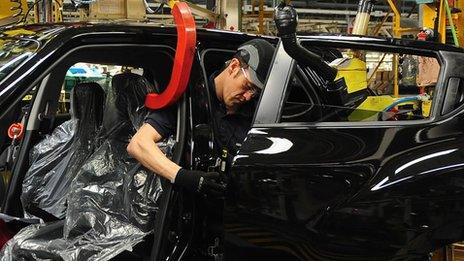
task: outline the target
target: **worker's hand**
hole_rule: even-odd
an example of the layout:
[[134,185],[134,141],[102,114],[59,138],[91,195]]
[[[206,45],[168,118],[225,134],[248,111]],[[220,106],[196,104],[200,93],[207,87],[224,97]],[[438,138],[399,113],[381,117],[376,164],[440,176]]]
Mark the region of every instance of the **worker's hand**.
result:
[[204,194],[208,195],[219,196],[223,195],[225,191],[225,186],[219,181],[220,177],[219,173],[215,172],[208,172],[198,171],[192,170],[180,169],[177,174],[174,181],[174,185],[184,188],[188,191],[200,194]]
[[274,14],[274,21],[278,31],[278,36],[285,37],[289,36],[293,36],[296,32],[296,28],[298,23],[298,16],[296,11],[293,6],[289,5],[282,1],[275,9]]

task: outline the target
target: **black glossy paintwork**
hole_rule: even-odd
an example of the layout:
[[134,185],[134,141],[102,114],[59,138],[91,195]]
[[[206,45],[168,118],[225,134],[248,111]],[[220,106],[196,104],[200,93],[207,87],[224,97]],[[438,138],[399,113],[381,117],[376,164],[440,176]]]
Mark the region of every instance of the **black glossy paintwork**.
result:
[[406,47],[412,49],[421,50],[428,51],[426,50],[441,51],[439,50],[447,51],[458,52],[462,53],[464,51],[462,48],[456,47],[452,45],[445,45],[433,42],[413,40],[414,39],[405,39],[376,37],[368,36],[339,35],[314,35],[310,36],[300,36],[300,39],[304,39],[308,40],[319,41],[327,43],[350,43],[361,43],[365,45],[373,47],[377,45],[383,45],[401,47]]
[[[42,68],[39,63],[45,60],[54,61],[63,55],[62,51],[66,51],[76,47],[90,44],[129,43],[145,43],[149,42],[155,44],[161,42],[174,46],[176,41],[170,37],[175,37],[176,32],[174,27],[158,27],[147,25],[124,23],[95,23],[64,23],[60,24],[30,25],[20,28],[36,32],[36,36],[27,36],[41,40],[42,45],[37,54],[30,58],[28,62],[15,73],[1,81],[0,106],[9,106],[15,102],[14,98],[26,91],[22,88],[22,76],[29,76],[38,77],[38,74],[51,65],[46,63]],[[363,45],[401,46],[413,50],[432,51],[445,50],[457,52],[462,52],[461,49],[444,45],[431,44],[408,40],[356,37],[345,38],[338,36],[307,36],[303,39],[319,42],[326,42],[343,44],[350,43],[357,43]],[[241,43],[257,36],[240,33],[215,30],[198,29],[198,38],[201,48],[224,45],[226,39],[228,45],[237,46]],[[2,30],[21,29],[18,27],[7,27]],[[278,38],[266,37],[268,39],[276,42]]]
[[[14,73],[0,81],[0,107],[6,108],[17,102],[18,97],[27,92],[26,85],[31,84],[27,78],[37,79],[46,69],[51,67],[51,63],[57,60],[70,50],[87,45],[110,44],[164,44],[175,48],[176,40],[176,27],[157,27],[147,24],[115,23],[63,23],[61,24],[52,24],[30,25],[23,27],[6,27],[1,30],[9,30],[24,29],[30,31],[36,32],[37,35],[27,35],[32,38],[40,39],[42,46],[29,60]],[[243,42],[256,37],[256,36],[233,32],[227,32],[216,30],[198,29],[198,40],[200,48],[205,48],[209,46],[223,46],[227,48],[235,48]],[[277,41],[277,38],[265,37],[272,41]]]
[[[226,202],[225,221],[226,241],[230,241],[232,251],[226,252],[226,260],[255,259],[290,260],[426,260],[429,253],[444,245],[464,239],[462,217],[464,213],[464,179],[462,175],[464,166],[463,124],[464,118],[462,105],[445,115],[435,112],[430,120],[413,122],[329,123],[279,123],[278,121],[285,91],[268,82],[260,106],[258,110],[254,127],[249,133],[232,167],[233,182],[230,187],[231,195]],[[441,61],[441,71],[435,92],[433,111],[440,112],[447,101],[446,94],[450,77],[464,78],[462,49],[425,43],[357,37],[322,36],[305,38],[303,45],[319,47],[323,46],[367,49],[434,56]],[[280,61],[274,63],[273,73],[287,72],[288,67],[279,66],[286,57],[282,56]],[[280,86],[287,85],[284,78]]]
[[[358,259],[423,258],[437,246],[463,239],[462,229],[464,225],[464,160],[463,115],[456,115],[452,120],[435,124],[406,127],[321,128],[307,127],[282,127],[256,128],[251,131],[234,165],[237,184],[236,202],[229,205],[231,211],[226,213],[227,223],[253,228],[255,233],[268,233],[267,236],[255,238],[246,235],[242,237],[247,242],[270,249],[278,248],[302,260],[311,259]],[[274,142],[287,150],[276,153],[268,152]],[[241,230],[228,230],[232,234],[241,238]]]
[[[224,227],[226,233],[225,260],[340,260],[423,259],[430,251],[447,243],[462,240],[464,223],[464,148],[462,107],[447,115],[436,115],[430,121],[403,125],[387,124],[355,126],[326,126],[277,123],[285,85],[268,82],[267,87],[272,86],[274,99],[270,101],[265,91],[256,116],[255,126],[248,136],[235,160],[229,180],[230,194],[227,195]],[[91,44],[161,44],[175,47],[175,28],[158,28],[145,25],[99,24],[63,24],[55,25],[35,26],[37,31],[56,28],[42,43],[42,47],[24,66],[0,83],[0,115],[21,98],[55,61],[74,48]],[[356,46],[394,50],[399,49],[422,54],[438,56],[443,65],[439,84],[445,86],[449,77],[464,77],[462,49],[448,46],[406,40],[331,36],[306,36],[305,41],[315,45]],[[199,135],[188,138],[192,153],[188,164],[207,167],[201,159],[211,162],[209,140],[211,130],[199,125],[208,123],[207,110],[198,110],[205,104],[204,95],[189,103],[193,108],[192,113],[202,114],[191,122],[189,135]],[[200,29],[198,34],[199,50],[214,48],[234,49],[241,43],[256,36],[243,34]],[[285,68],[276,68],[277,78],[286,79],[291,71],[291,61],[276,60],[274,64],[288,64]],[[435,104],[443,104],[445,88],[437,91]],[[199,82],[201,72],[197,70],[194,74]],[[191,91],[199,90],[192,82]],[[286,59],[279,52],[276,59]],[[277,42],[277,38],[269,37],[270,41]]]

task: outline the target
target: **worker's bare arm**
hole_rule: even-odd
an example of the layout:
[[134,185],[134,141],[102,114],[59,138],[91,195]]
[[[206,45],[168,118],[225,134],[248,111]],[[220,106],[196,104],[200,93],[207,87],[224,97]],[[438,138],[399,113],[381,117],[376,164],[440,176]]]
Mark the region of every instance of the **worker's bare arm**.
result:
[[166,157],[163,152],[159,149],[156,143],[162,139],[162,136],[149,124],[145,123],[132,138],[127,148],[128,153],[140,162],[144,166],[150,170],[168,179],[173,182],[177,173],[181,167],[176,164]]

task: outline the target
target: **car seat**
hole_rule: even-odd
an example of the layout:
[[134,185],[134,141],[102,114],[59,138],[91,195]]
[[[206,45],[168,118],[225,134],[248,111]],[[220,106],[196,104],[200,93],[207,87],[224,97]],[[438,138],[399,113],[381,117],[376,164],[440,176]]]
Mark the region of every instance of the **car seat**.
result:
[[144,77],[133,73],[123,73],[114,76],[112,79],[111,88],[107,95],[103,120],[103,128],[99,138],[108,139],[116,139],[128,143],[133,134],[135,134],[137,128],[142,125],[148,112],[144,106],[145,98],[148,92],[154,92],[154,88],[152,84],[147,81]]
[[76,178],[73,182],[64,232],[65,238],[74,238],[84,234],[88,237],[106,238],[111,242],[115,237],[122,238],[135,244],[141,241],[145,235],[153,229],[155,214],[158,208],[157,201],[162,191],[161,182],[159,177],[140,167],[137,161],[128,155],[126,148],[130,139],[142,124],[148,112],[143,105],[148,92],[152,92],[153,88],[144,77],[130,73],[124,73],[113,77],[112,84],[112,91],[108,93],[103,122],[103,129],[101,134],[102,144],[88,160]]
[[[67,211],[65,220],[43,224],[32,225],[25,228],[9,241],[6,246],[0,254],[0,260],[2,255],[18,259],[83,260],[108,260],[126,250],[130,249],[140,242],[153,230],[155,214],[158,209],[158,201],[163,191],[160,178],[142,167],[132,158],[127,154],[126,147],[131,137],[142,123],[148,112],[143,106],[146,94],[153,90],[151,85],[141,76],[129,73],[113,76],[111,89],[107,94],[102,129],[97,138],[101,141],[99,146],[83,165],[72,182],[67,202]],[[160,146],[163,151],[169,156],[169,151]],[[164,147],[172,149],[172,145]]]
[[45,221],[64,218],[66,210],[66,200],[70,184],[85,161],[94,150],[97,144],[95,137],[101,125],[103,113],[104,97],[104,91],[98,83],[88,83],[80,83],[75,86],[71,94],[71,119],[57,127],[51,134],[34,146],[31,155],[31,165],[24,178],[21,201],[27,213],[41,218]]

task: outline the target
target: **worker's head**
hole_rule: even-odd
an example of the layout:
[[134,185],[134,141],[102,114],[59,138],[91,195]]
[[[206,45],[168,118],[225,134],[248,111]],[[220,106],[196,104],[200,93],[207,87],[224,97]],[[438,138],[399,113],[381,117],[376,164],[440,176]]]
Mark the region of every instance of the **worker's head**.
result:
[[222,89],[222,99],[227,108],[235,108],[257,96],[264,87],[265,81],[271,64],[275,49],[270,43],[262,39],[254,39],[241,45],[232,59],[228,63],[226,67],[222,73],[225,77],[221,87]]

